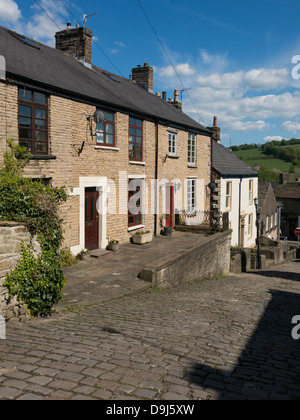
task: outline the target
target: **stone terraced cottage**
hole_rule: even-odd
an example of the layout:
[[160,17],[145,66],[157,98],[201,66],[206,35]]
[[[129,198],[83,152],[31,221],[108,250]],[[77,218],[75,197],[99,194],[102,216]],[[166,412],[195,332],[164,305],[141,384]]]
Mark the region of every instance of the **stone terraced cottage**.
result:
[[175,222],[175,213],[182,210],[210,211],[211,192],[208,186],[211,181],[211,131],[183,113],[178,100],[178,91],[175,91],[174,103],[168,103],[165,97],[153,94],[153,68],[146,63],[132,70],[132,77],[128,79],[111,73],[93,65],[91,56],[92,34],[88,28],[68,28],[56,34],[56,48],[51,48],[0,26],[0,52],[2,67],[0,78],[0,160],[5,150],[7,141],[11,138],[30,149],[31,159],[25,170],[25,176],[41,180],[58,187],[67,186],[71,198],[61,207],[65,233],[64,245],[76,254],[85,248],[92,250],[105,248],[110,240],[115,239],[125,243],[129,241],[133,233],[141,229],[147,229],[157,235],[164,224],[172,226]]

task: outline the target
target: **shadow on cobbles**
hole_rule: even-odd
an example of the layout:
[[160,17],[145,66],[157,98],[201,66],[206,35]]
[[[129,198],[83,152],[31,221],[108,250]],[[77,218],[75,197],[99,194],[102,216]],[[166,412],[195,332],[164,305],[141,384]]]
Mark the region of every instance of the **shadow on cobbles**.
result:
[[[279,278],[300,282],[300,272],[295,273],[291,272],[277,271],[261,271],[260,269],[259,274],[260,276],[271,277]],[[250,272],[250,274],[257,274],[257,272]]]
[[195,363],[189,375],[189,381],[204,388],[219,393],[219,400],[228,399],[241,399],[274,400],[280,399],[287,400],[300,400],[300,340],[293,339],[292,334],[293,327],[292,320],[295,315],[300,315],[300,294],[278,291],[270,291],[272,298],[257,326],[241,355],[236,365],[232,371],[227,368],[218,369],[202,364]]

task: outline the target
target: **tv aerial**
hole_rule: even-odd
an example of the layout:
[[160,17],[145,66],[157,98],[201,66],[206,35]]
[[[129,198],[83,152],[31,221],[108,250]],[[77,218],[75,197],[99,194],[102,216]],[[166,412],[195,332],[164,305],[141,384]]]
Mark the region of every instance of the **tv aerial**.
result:
[[97,14],[99,12],[97,11],[89,15],[84,14],[83,17],[83,27],[85,28],[88,17],[89,18]]

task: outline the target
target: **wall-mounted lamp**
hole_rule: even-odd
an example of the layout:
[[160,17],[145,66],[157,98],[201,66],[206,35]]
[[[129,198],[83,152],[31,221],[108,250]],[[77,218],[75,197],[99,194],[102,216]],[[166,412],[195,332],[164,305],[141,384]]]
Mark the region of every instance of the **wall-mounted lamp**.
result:
[[214,182],[210,182],[208,185],[208,187],[211,191],[212,193],[216,190],[217,186]]

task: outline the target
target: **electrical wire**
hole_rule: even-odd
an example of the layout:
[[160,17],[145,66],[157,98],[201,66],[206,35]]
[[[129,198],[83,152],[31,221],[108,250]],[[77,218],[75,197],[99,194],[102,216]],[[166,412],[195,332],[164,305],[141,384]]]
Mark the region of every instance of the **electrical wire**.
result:
[[48,17],[55,25],[60,31],[62,30],[52,18],[48,13],[40,4],[37,0],[34,0],[35,2],[40,8]]
[[[92,40],[93,44],[95,45],[107,60],[113,67],[121,77],[124,77],[121,72],[118,68],[113,62],[99,45],[93,38]],[[62,5],[65,9],[76,21],[80,26],[82,24],[72,12],[66,5],[64,1],[63,0],[59,0]]]
[[203,118],[201,117],[200,113],[190,95],[181,78],[168,53],[152,23],[146,11],[142,5],[140,0],[137,0],[140,7],[145,17],[148,22],[158,41],[167,58],[184,90],[189,98],[195,110],[199,117],[200,121],[204,124]]

